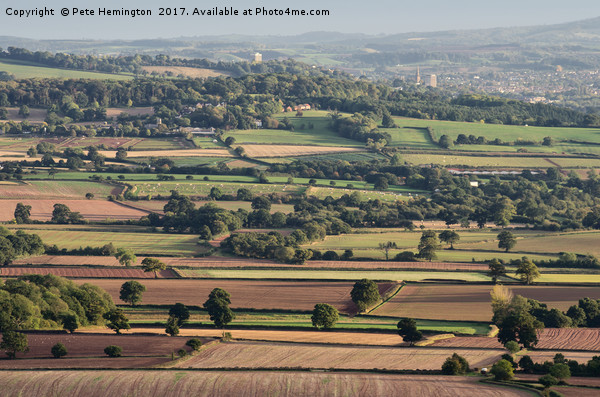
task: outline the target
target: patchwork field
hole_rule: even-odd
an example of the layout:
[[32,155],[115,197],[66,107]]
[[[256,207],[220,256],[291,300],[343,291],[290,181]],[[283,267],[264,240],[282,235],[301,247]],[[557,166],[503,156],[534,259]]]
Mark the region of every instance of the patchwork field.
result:
[[0,199],[43,199],[47,200],[52,199],[84,199],[87,192],[93,194],[98,198],[110,195],[120,194],[123,188],[102,183],[82,181],[47,181],[9,182],[4,182],[1,187],[0,192]]
[[412,369],[433,370],[439,370],[446,358],[452,355],[454,351],[467,359],[471,366],[480,368],[488,366],[498,360],[503,352],[496,350],[470,349],[456,349],[452,351],[446,349],[401,347],[397,348],[364,346],[359,347],[311,345],[303,345],[279,343],[245,342],[234,342],[210,346],[188,360],[175,363],[173,367],[186,368],[291,368],[375,369],[400,370]]
[[386,374],[288,372],[258,372],[212,371],[204,372],[180,371],[105,371],[101,373],[90,371],[30,371],[23,377],[23,372],[13,371],[5,371],[0,379],[0,388],[7,391],[6,397],[29,395],[44,397],[67,395],[84,395],[90,397],[103,397],[108,394],[115,395],[162,397],[174,397],[189,394],[191,390],[197,396],[238,396],[242,397],[267,396],[295,397],[300,395],[323,396],[342,395],[350,390],[359,395],[408,395],[416,397],[442,396],[455,397],[474,397],[483,395],[491,397],[512,397],[531,396],[527,391],[479,383],[477,377],[396,375]]
[[[273,144],[330,146],[349,147],[365,147],[360,142],[342,137],[327,128],[317,130],[315,129],[311,130],[306,128],[303,130],[296,130],[292,131],[286,130],[261,129],[245,130],[237,130],[226,133],[225,137],[231,136],[236,139],[236,144]],[[299,125],[301,124],[298,120],[295,124]]]
[[[0,360],[0,368],[4,369],[21,368],[138,368],[153,366],[171,361],[171,353],[183,348],[188,352],[192,350],[184,344],[187,339],[178,337],[158,336],[102,334],[81,333],[69,334],[65,332],[28,333],[29,352],[18,354],[18,360]],[[56,359],[51,355],[51,347],[60,342],[66,346],[68,353],[64,358]],[[117,345],[123,348],[122,358],[111,358],[105,355],[103,349],[110,345]],[[211,340],[205,337],[204,342]]]
[[[356,313],[356,307],[349,296],[353,283],[347,282],[328,282],[232,280],[164,280],[147,280],[143,282],[147,289],[143,297],[144,304],[169,305],[179,302],[189,305],[201,306],[214,288],[223,288],[231,294],[231,307],[249,309],[271,309],[311,311],[316,303],[328,303],[334,306],[343,313]],[[119,298],[119,291],[123,280],[99,279],[76,279],[77,283],[82,284],[88,282],[99,286],[107,291],[116,302]],[[380,289],[386,290],[393,285],[381,283]]]
[[150,212],[126,207],[115,202],[99,200],[64,200],[60,199],[50,200],[29,200],[0,200],[0,221],[9,221],[14,219],[14,211],[17,203],[22,203],[31,206],[31,219],[35,220],[48,221],[52,218],[52,213],[54,204],[59,203],[67,205],[71,211],[80,212],[84,219],[92,221],[100,221],[108,219],[120,220],[137,219],[148,214]]
[[[490,297],[491,285],[446,285],[421,284],[417,285],[406,285],[389,301],[370,314],[387,316],[417,318],[474,321],[490,321],[492,316]],[[600,299],[600,289],[593,287],[531,286],[509,286],[513,293],[537,300],[547,304],[551,308],[556,308],[560,310],[566,310],[581,298],[588,297],[596,299]]]

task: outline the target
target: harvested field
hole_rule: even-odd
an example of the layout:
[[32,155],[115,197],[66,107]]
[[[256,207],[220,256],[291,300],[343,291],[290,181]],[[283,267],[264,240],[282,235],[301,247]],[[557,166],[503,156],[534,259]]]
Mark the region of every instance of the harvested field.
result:
[[[596,397],[600,394],[600,390],[591,388],[577,387],[567,386],[569,387],[560,386],[556,386],[550,389],[557,392],[564,397]],[[569,379],[570,384],[571,379]]]
[[[51,245],[55,244],[62,249],[76,249],[87,246],[100,247],[111,242],[118,248],[130,249],[138,256],[179,255],[186,255],[190,256],[207,251],[204,247],[197,244],[198,239],[195,235],[152,233],[148,228],[135,226],[119,225],[115,226],[107,225],[64,225],[46,224],[36,225],[29,224],[25,225],[11,225],[7,228],[14,230],[23,230],[28,233],[34,233],[39,235],[45,243]],[[69,262],[73,264],[83,264],[77,263]]]
[[[232,157],[232,156],[227,149],[182,149],[176,150],[139,150],[127,152],[127,158],[152,157]],[[116,151],[99,151],[99,153],[109,158],[114,158],[116,154]]]
[[[145,280],[144,284],[148,290],[144,293],[144,304],[170,305],[179,302],[189,305],[201,305],[213,288],[223,288],[231,294],[231,308],[260,309],[273,309],[311,311],[316,303],[328,303],[334,306],[343,313],[353,313],[357,310],[350,297],[350,292],[354,283],[346,282],[306,282],[235,280]],[[88,282],[105,289],[116,302],[119,298],[119,291],[123,280],[97,279],[76,279],[77,283],[82,284]],[[386,290],[392,287],[392,283],[380,283],[380,289]]]
[[[170,361],[172,352],[183,348],[189,351],[192,350],[185,346],[186,338],[152,335],[128,335],[79,333],[71,334],[63,332],[28,333],[29,352],[25,354],[17,354],[18,360],[0,360],[0,368],[74,368],[82,364],[87,367],[111,367],[115,365],[120,367],[118,361],[122,358],[127,359],[126,367],[134,368],[148,365],[154,365]],[[53,358],[50,352],[51,347],[58,342],[63,343],[67,348],[68,354],[65,358],[58,360]],[[115,360],[107,357],[102,350],[108,345],[117,345],[123,348],[122,357]],[[204,339],[205,342],[211,339]]]
[[[375,270],[379,269],[394,270],[404,270],[408,269],[421,270],[448,270],[481,271],[487,269],[487,265],[463,263],[421,262],[350,261],[309,261],[302,265],[296,265],[280,263],[271,260],[234,257],[220,257],[210,256],[199,258],[185,258],[163,257],[158,259],[170,266],[181,268],[189,267],[196,268],[266,268],[313,269],[356,269]],[[15,260],[13,263],[17,265],[29,264],[34,265],[56,265],[60,266],[79,265],[112,266],[120,266],[119,262],[113,257],[99,256],[78,256],[42,255],[44,256],[30,257]],[[134,266],[140,266],[143,258],[139,258]]]
[[420,369],[425,370],[439,370],[446,358],[455,351],[462,356],[466,358],[471,366],[480,368],[491,365],[501,356],[502,352],[491,350],[483,350],[457,349],[450,351],[446,349],[401,347],[397,348],[362,346],[364,347],[330,346],[301,344],[249,342],[233,342],[209,347],[188,360],[174,364],[173,367],[182,368],[226,368],[230,367],[253,368],[283,368],[287,367],[302,368],[370,369],[381,368],[396,370]]
[[48,221],[52,218],[53,204],[60,203],[67,205],[71,211],[80,212],[84,219],[94,221],[99,221],[107,219],[121,220],[138,219],[143,216],[148,215],[149,211],[140,210],[121,205],[115,202],[100,200],[65,200],[61,199],[49,200],[33,200],[29,199],[21,200],[0,200],[0,221],[9,221],[14,219],[14,210],[18,202],[31,206],[31,219],[35,220]]
[[[412,284],[404,286],[400,292],[388,302],[375,310],[372,314],[388,316],[433,319],[472,321],[490,321],[492,316],[490,297],[491,285],[460,285]],[[600,290],[596,287],[538,286],[509,286],[513,293],[541,301],[550,307],[565,310],[583,297],[600,298]]]
[[[229,325],[226,331],[231,333],[233,338],[241,340],[282,342],[313,343],[359,345],[388,346],[397,346],[406,345],[398,335],[387,333],[383,334],[367,332],[346,332],[298,331],[231,329]],[[222,336],[222,330],[218,329],[199,329],[181,328],[179,336],[184,337],[219,338]],[[139,328],[135,327],[126,333],[131,334],[140,333],[147,334],[155,333],[164,335],[164,328]],[[107,330],[107,333],[113,331]]]
[[600,351],[600,328],[564,328],[560,329],[548,328],[543,330],[540,337],[540,341],[536,347],[539,349],[575,350]]
[[359,148],[324,146],[289,145],[250,145],[246,144],[241,146],[243,147],[247,156],[252,157],[277,157],[296,156],[331,153],[348,152],[361,152],[365,149]]
[[[98,268],[85,268],[69,267],[65,268],[57,267],[2,267],[0,270],[0,276],[5,277],[14,277],[29,274],[52,274],[63,277],[70,278],[107,278],[134,279],[155,278],[154,272],[145,272],[141,269],[136,269],[126,268],[122,269]],[[172,269],[168,269],[157,273],[159,278],[178,278],[177,274]]]
[[[265,260],[230,257],[225,258],[215,257],[190,258],[159,257],[160,260],[169,266],[180,267],[246,267],[250,266],[265,267],[280,266],[282,265],[269,260]],[[13,263],[17,265],[29,264],[34,265],[55,265],[59,266],[80,265],[109,266],[121,266],[116,258],[104,256],[64,256],[42,255],[44,256],[30,257],[15,260]],[[134,266],[141,266],[141,262],[144,258],[139,258]]]
[[214,371],[202,372],[188,371],[106,371],[100,372],[88,371],[29,371],[25,377],[22,371],[5,371],[0,378],[0,388],[7,393],[6,397],[29,396],[46,397],[74,395],[90,397],[121,396],[176,397],[192,393],[196,396],[237,396],[241,397],[270,396],[292,397],[301,396],[400,396],[423,397],[437,396],[456,397],[474,397],[484,395],[490,397],[523,397],[532,395],[522,390],[479,383],[478,377],[400,375],[390,374],[344,373],[278,372],[254,372]]
[[142,69],[150,73],[155,72],[162,75],[169,73],[169,75],[175,76],[182,75],[186,77],[196,78],[217,77],[230,75],[224,72],[210,69],[202,68],[187,67],[177,66],[143,66]]
[[31,123],[43,123],[47,116],[47,109],[30,108],[30,115],[26,118],[22,117],[19,113],[20,107],[7,107],[8,115],[7,120],[17,121],[19,122],[27,120]]
[[552,361],[556,353],[560,353],[564,355],[567,360],[575,360],[581,363],[586,363],[590,360],[595,356],[599,356],[597,352],[576,352],[570,351],[548,350],[543,351],[537,350],[527,351],[526,354],[530,356],[533,361],[537,363],[542,363],[546,361]]
[[432,346],[439,347],[477,348],[496,349],[503,349],[504,351],[504,346],[500,343],[496,337],[487,337],[483,336],[481,337],[457,337],[437,340]]
[[133,107],[129,108],[106,108],[106,113],[108,118],[115,117],[119,116],[122,112],[132,116],[149,115],[155,114],[154,113],[153,107]]
[[7,184],[3,184],[0,190],[0,199],[77,199],[84,199],[87,192],[91,193],[98,197],[105,197],[111,195],[121,194],[123,188],[118,186],[95,182],[79,181],[29,181],[23,182]]

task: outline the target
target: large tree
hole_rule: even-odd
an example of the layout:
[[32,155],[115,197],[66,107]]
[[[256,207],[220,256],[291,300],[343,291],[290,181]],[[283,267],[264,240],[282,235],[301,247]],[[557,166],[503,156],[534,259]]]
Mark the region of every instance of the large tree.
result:
[[158,278],[158,272],[166,269],[166,265],[158,259],[156,258],[147,257],[142,260],[142,267],[144,272],[153,272],[155,276],[155,278]]
[[122,309],[116,308],[104,313],[103,317],[107,320],[107,327],[114,330],[117,334],[121,334],[121,330],[127,330],[131,329],[128,318],[125,315]]
[[427,230],[422,233],[418,247],[419,251],[417,255],[419,257],[430,261],[436,258],[436,250],[440,249],[441,247],[438,241],[437,234],[431,230]]
[[339,314],[338,310],[334,307],[328,304],[324,303],[320,303],[315,305],[311,319],[313,326],[319,329],[327,329],[332,328],[339,319]]
[[403,341],[409,342],[411,346],[416,342],[422,339],[422,334],[417,328],[416,321],[413,319],[406,318],[400,320],[397,325],[398,330],[398,334],[403,337]]
[[505,275],[506,275],[506,269],[503,263],[501,263],[498,259],[494,258],[488,263],[489,269],[488,276],[492,278],[493,283],[495,284],[499,278]]
[[391,249],[395,249],[397,248],[397,244],[396,243],[391,241],[388,241],[384,243],[379,243],[379,249],[385,253],[386,260],[389,260],[389,253]]
[[364,311],[369,307],[381,299],[378,286],[373,280],[363,279],[356,282],[353,287],[351,294],[352,301],[356,304],[360,312]]
[[519,276],[522,282],[529,285],[533,283],[536,278],[540,277],[540,273],[537,266],[529,259],[527,257],[523,257],[519,262],[515,273]]
[[137,261],[137,257],[135,255],[132,251],[120,248],[116,252],[115,257],[119,262],[120,264],[125,266],[128,267],[130,266]]
[[17,203],[14,213],[15,221],[19,224],[23,224],[30,223],[31,208],[33,208],[29,205],[25,205],[22,203]]
[[223,328],[235,318],[235,315],[229,306],[231,303],[229,293],[223,289],[219,288],[216,288],[211,291],[207,300],[203,305],[203,306],[207,311],[211,319],[218,328]]
[[454,249],[454,248],[453,244],[458,242],[460,239],[460,235],[456,232],[452,230],[445,230],[441,232],[440,231],[439,237],[440,241],[450,244],[450,249]]
[[0,349],[4,350],[9,358],[12,359],[16,358],[16,352],[25,352],[29,351],[27,336],[25,334],[11,330],[4,330],[2,333],[2,341],[0,344]]
[[511,249],[516,245],[516,239],[512,233],[509,231],[505,230],[500,232],[497,236],[498,240],[498,247],[505,250],[507,252]]
[[169,310],[169,316],[171,316],[177,319],[178,326],[182,326],[190,318],[190,314],[189,310],[185,304],[181,303],[176,303],[176,304],[172,306]]
[[134,280],[123,283],[120,290],[120,299],[125,302],[131,304],[131,306],[135,306],[137,304],[142,301],[142,294],[146,291],[146,287],[137,281]]

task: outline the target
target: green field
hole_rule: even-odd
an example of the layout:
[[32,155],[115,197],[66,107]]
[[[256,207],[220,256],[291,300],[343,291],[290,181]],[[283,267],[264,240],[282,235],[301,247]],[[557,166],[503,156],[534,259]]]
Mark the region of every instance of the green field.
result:
[[112,242],[118,248],[132,249],[137,255],[156,255],[191,256],[205,251],[204,247],[197,245],[198,239],[196,235],[153,233],[148,231],[148,228],[132,226],[102,226],[80,225],[6,225],[10,230],[22,230],[40,235],[45,244],[52,245],[56,244],[59,248],[74,249],[87,246],[99,247]]
[[392,141],[387,144],[390,146],[396,146],[400,148],[421,149],[436,149],[439,147],[428,138],[426,130],[422,128],[401,127],[399,128],[380,128],[380,131],[389,133],[392,137]]
[[[311,314],[282,312],[261,312],[236,310],[236,318],[228,325],[234,328],[238,326],[250,327],[255,326],[266,326],[270,328],[283,327],[299,327],[314,328],[311,319]],[[472,335],[477,334],[484,335],[489,332],[489,326],[485,323],[454,321],[416,320],[418,329],[424,331]],[[335,330],[351,329],[355,330],[362,329],[396,331],[398,319],[377,316],[359,315],[351,317],[344,315],[340,315],[340,319],[335,326]],[[143,304],[134,308],[127,306],[122,306],[132,324],[154,324],[158,322],[163,322],[168,315],[167,310],[143,307]],[[196,309],[190,309],[190,326],[206,324],[209,320],[207,313]]]
[[520,139],[541,142],[545,136],[551,136],[555,141],[570,139],[581,141],[600,143],[600,128],[575,128],[520,126],[459,122],[432,120],[411,119],[398,117],[393,119],[399,127],[420,128],[432,127],[437,138],[445,134],[449,135],[454,141],[459,134],[480,136],[484,136],[489,140],[499,138],[506,142],[512,142]]
[[[554,165],[542,157],[509,157],[487,156],[458,155],[430,154],[413,154],[403,153],[401,159],[406,162],[413,165],[424,165],[433,164],[447,166],[460,166],[477,167],[500,168],[544,168],[553,167]],[[590,167],[594,164],[600,165],[600,160],[592,159],[585,159]],[[559,161],[564,159],[555,159]]]
[[5,71],[14,75],[17,79],[40,78],[53,78],[76,79],[89,79],[112,80],[129,80],[133,78],[133,76],[92,72],[81,71],[65,69],[47,67],[13,61],[2,60],[4,61],[0,61],[0,71]]
[[180,194],[207,196],[213,187],[217,187],[221,190],[223,194],[237,194],[237,190],[241,188],[246,188],[257,194],[277,193],[296,194],[303,192],[306,188],[302,186],[294,185],[265,184],[253,183],[217,182],[185,181],[159,181],[154,182],[131,182],[135,189],[132,192],[137,195],[170,195],[171,190],[177,190]]
[[180,269],[179,271],[187,277],[201,278],[244,279],[299,279],[322,280],[359,280],[365,278],[376,280],[413,281],[419,281],[429,279],[458,280],[471,281],[490,281],[489,277],[482,273],[466,272],[419,271],[347,271],[325,270],[250,270],[231,270],[209,269]]
[[[185,139],[181,138],[144,138],[141,142],[137,143],[132,150],[154,150],[181,149],[192,148],[193,146],[190,142]],[[168,156],[168,152],[164,154]]]
[[[580,284],[584,284],[588,283],[595,284],[600,284],[600,274],[575,274],[553,273],[543,273],[539,278],[535,279],[535,283],[557,283]],[[513,277],[518,278],[518,275],[512,274]]]

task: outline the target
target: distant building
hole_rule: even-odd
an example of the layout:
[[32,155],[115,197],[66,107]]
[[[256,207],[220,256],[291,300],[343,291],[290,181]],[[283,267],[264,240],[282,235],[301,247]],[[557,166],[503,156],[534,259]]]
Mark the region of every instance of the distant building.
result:
[[420,72],[420,68],[418,67],[417,66],[416,77],[416,84],[420,84],[421,82]]
[[181,128],[180,131],[186,133],[190,133],[193,135],[215,135],[216,131],[215,128],[204,128],[184,127],[186,128]]
[[259,63],[263,62],[262,61],[262,54],[258,52],[257,51],[254,55],[254,62]]
[[263,124],[261,120],[255,119],[254,122],[256,127],[258,128],[262,128]]
[[311,110],[311,105],[309,104],[301,104],[296,106],[292,109],[295,111],[310,110]]
[[431,74],[430,76],[429,74],[427,81],[427,85],[431,87],[437,87],[437,77],[435,74]]

